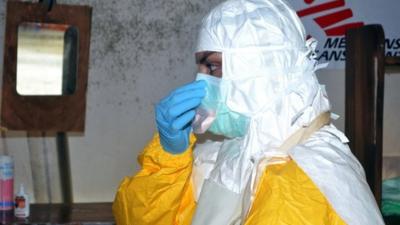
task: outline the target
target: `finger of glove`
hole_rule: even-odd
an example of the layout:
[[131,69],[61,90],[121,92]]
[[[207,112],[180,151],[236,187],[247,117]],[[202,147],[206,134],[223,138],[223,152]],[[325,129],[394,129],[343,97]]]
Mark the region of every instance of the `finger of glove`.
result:
[[205,89],[205,85],[204,87],[200,85],[196,85],[194,86],[190,86],[193,88],[188,89],[176,90],[172,92],[166,97],[160,101],[160,104],[164,105],[175,104],[179,103],[179,101],[182,101],[188,98],[195,97],[204,97],[206,92]]
[[181,93],[175,95],[168,101],[160,103],[156,106],[156,118],[166,120],[166,122],[171,122],[171,120],[183,113],[200,104],[201,100],[205,97],[205,90],[201,89],[195,89],[197,90],[192,90]]
[[[163,111],[158,105],[156,108],[156,119],[157,125],[160,131],[171,134],[179,130],[190,121],[194,117],[194,113],[190,113],[189,110],[194,112],[194,108],[196,108],[201,102],[202,98],[192,98],[178,104],[172,107],[165,112],[161,112]],[[187,118],[188,116],[192,116],[192,118]],[[187,112],[190,114],[185,115]],[[174,125],[175,121],[177,123]],[[184,116],[181,118],[179,117]]]
[[168,125],[169,124],[165,115],[167,110],[168,110],[165,106],[160,103],[158,103],[155,107],[155,116],[157,124],[164,126]]
[[195,110],[190,110],[181,115],[174,120],[172,124],[172,128],[175,130],[181,130],[187,126],[193,119],[195,116]]
[[200,105],[202,98],[193,98],[179,103],[173,106],[168,110],[168,114],[167,117],[173,119],[174,119],[179,116],[188,111],[196,108]]
[[174,91],[169,95],[161,100],[155,107],[156,115],[156,119],[157,123],[165,129],[169,129],[173,119],[178,115],[182,114],[184,111],[176,113],[176,112],[176,109],[173,110],[175,113],[172,117],[169,115],[170,108],[180,104],[190,99],[196,98],[200,98],[202,99],[205,95],[205,87],[206,83],[203,81],[196,81],[189,84],[183,86],[179,88]]
[[176,93],[169,99],[168,104],[169,105],[172,107],[178,105],[191,99],[195,99],[198,98],[203,99],[206,94],[206,93],[205,89],[197,88],[199,89],[194,89],[186,91],[180,93]]

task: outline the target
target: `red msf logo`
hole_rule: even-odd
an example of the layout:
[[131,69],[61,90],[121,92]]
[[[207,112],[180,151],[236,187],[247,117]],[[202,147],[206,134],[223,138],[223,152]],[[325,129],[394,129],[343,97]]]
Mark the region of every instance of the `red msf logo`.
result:
[[335,0],[320,4],[313,4],[314,0],[304,0],[305,4],[312,5],[308,8],[297,11],[297,13],[300,18],[329,10],[338,8],[338,10],[334,12],[314,18],[314,21],[323,29],[327,36],[344,36],[347,29],[352,28],[363,26],[365,24],[362,22],[350,22],[339,25],[335,25],[337,24],[352,17],[353,17],[353,13],[351,9],[347,8],[342,9],[345,5],[345,0]]

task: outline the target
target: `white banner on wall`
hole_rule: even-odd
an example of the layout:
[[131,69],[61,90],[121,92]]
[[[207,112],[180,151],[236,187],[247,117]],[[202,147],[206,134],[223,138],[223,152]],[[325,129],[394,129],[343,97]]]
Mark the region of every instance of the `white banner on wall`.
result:
[[400,1],[398,0],[303,0],[288,0],[299,16],[302,20],[308,34],[318,40],[319,44],[317,49],[319,62],[329,62],[329,68],[344,69],[345,65],[345,49],[346,45],[344,36],[346,29],[371,24],[381,24],[384,28],[386,39],[386,55],[393,56],[400,56],[400,28],[399,24],[400,18]]

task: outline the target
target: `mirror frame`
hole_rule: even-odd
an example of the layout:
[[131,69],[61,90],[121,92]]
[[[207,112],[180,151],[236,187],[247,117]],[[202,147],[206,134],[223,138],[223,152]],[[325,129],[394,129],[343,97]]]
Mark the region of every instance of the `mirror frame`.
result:
[[[55,4],[49,12],[44,4],[38,3],[22,2],[9,0],[7,3],[6,27],[4,53],[2,102],[1,115],[1,126],[8,130],[38,131],[75,132],[84,132],[85,126],[86,100],[86,96],[88,81],[89,58],[91,29],[92,8],[88,6],[65,5]],[[76,79],[76,87],[75,91],[72,95],[54,96],[23,96],[18,94],[16,88],[17,45],[18,31],[18,25],[24,22],[51,23],[72,25],[76,27],[79,33],[78,48],[78,59]]]

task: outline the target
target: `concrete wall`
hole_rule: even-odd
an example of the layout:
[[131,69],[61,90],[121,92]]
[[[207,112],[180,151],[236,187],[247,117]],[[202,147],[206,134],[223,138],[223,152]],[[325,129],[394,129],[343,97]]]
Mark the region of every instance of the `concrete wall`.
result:
[[[93,202],[112,201],[119,182],[124,176],[132,175],[139,168],[135,158],[155,131],[153,113],[153,106],[162,97],[175,87],[193,80],[195,72],[193,53],[197,32],[202,16],[221,0],[171,0],[167,1],[97,0],[59,0],[58,3],[77,4],[85,4],[93,6],[93,15],[87,111],[85,135],[70,134],[69,142],[71,161],[74,198],[76,202]],[[24,182],[29,192],[36,202],[56,202],[60,200],[58,178],[59,174],[56,164],[54,137],[48,135],[44,138],[27,138],[24,132],[18,133],[6,133],[7,138],[2,138],[0,148],[2,153],[8,152],[16,158],[16,183]],[[385,145],[395,147],[389,148],[388,155],[399,155],[399,143],[396,144],[396,135],[400,130],[400,124],[396,117],[400,94],[395,87],[400,84],[399,78],[393,77],[393,82],[389,82],[387,103],[388,109],[385,115]],[[328,94],[331,98],[334,111],[344,117],[344,70],[325,70],[318,73],[320,81],[327,85]],[[4,31],[5,0],[0,2],[0,29]],[[343,117],[334,123],[340,128],[344,127]],[[3,43],[4,33],[0,31],[0,42]],[[2,45],[0,51],[4,51]]]
[[[220,1],[216,0],[176,0],[164,1],[98,0],[58,0],[57,4],[84,4],[93,6],[92,36],[91,40],[89,82],[87,98],[86,131],[84,135],[70,134],[69,142],[71,161],[73,189],[75,201],[79,202],[100,201],[112,201],[118,184],[123,176],[132,175],[138,168],[136,156],[154,133],[153,105],[172,88],[195,79],[195,67],[193,51],[201,18]],[[57,166],[52,166],[57,158],[49,157],[55,153],[53,137],[27,139],[25,132],[6,134],[6,138],[1,140],[3,144],[0,153],[8,152],[16,158],[16,183],[25,183],[29,192],[37,202],[59,201],[58,191],[47,187],[57,183],[58,175]],[[4,22],[6,1],[2,0],[0,4],[0,43],[4,43]],[[37,168],[34,177],[31,168]],[[1,53],[4,46],[0,46]]]

